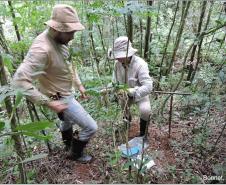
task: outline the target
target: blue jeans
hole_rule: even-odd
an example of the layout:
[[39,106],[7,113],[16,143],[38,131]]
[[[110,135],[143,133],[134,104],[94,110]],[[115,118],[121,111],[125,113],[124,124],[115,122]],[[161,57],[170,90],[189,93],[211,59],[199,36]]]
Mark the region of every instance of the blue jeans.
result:
[[88,141],[96,132],[98,127],[96,123],[93,118],[89,115],[89,113],[85,111],[85,110],[80,104],[73,96],[67,96],[69,97],[64,97],[62,101],[66,101],[68,103],[68,107],[64,112],[63,110],[63,115],[64,121],[62,121],[61,127],[61,131],[65,131],[69,129],[75,124],[79,125],[82,129],[79,133],[79,140],[84,141]]

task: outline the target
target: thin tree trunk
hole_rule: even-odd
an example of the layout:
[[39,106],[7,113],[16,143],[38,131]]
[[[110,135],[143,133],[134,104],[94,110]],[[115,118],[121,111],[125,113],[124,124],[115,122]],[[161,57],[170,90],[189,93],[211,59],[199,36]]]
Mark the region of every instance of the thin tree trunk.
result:
[[[212,36],[211,40],[210,41],[208,46],[208,49],[206,50],[205,58],[210,51],[210,46],[211,46],[211,44],[213,41],[215,36],[215,33]],[[220,20],[221,19],[222,13],[224,11],[224,8],[225,6],[222,6],[221,10],[220,10],[220,14],[219,13],[218,20]],[[224,5],[224,4],[223,4]]]
[[0,22],[0,44],[2,47],[6,52],[6,53],[10,53],[6,43],[7,43],[7,42],[4,35],[2,24]]
[[[13,23],[15,30],[18,41],[21,41],[21,39],[18,26],[16,23],[15,18],[16,18],[12,4],[11,0],[8,0],[8,2],[12,16],[13,20]],[[21,52],[21,58],[25,57],[24,56],[24,54],[22,50]]]
[[158,91],[160,84],[160,83],[162,76],[163,71],[162,71],[163,69],[162,68],[164,60],[167,54],[167,50],[170,39],[170,38],[172,31],[173,28],[175,23],[176,17],[177,12],[179,7],[179,0],[178,0],[176,6],[175,12],[173,17],[173,21],[169,31],[169,35],[168,33],[166,44],[164,48],[163,55],[160,66],[160,73],[157,86],[156,88]]
[[[149,61],[150,56],[149,51],[149,46],[151,35],[151,18],[149,15],[147,18],[147,22],[145,36],[144,51],[144,58],[148,63]],[[151,6],[152,6],[153,2],[154,1],[147,1],[148,5]]]
[[[193,64],[194,59],[197,47],[199,43],[197,43],[197,45],[196,43],[192,49],[190,60],[189,70],[187,78],[187,81],[190,81],[191,80],[191,76],[193,72],[194,65]],[[201,12],[198,25],[198,30],[196,34],[196,37],[199,37],[201,31],[203,20],[205,15],[206,5],[207,5],[207,1],[203,1],[202,4]],[[201,40],[200,42],[202,42]]]
[[142,56],[143,40],[143,29],[142,18],[139,19],[140,25],[140,56]]
[[104,54],[106,54],[106,50],[103,37],[103,33],[99,24],[97,24],[97,26],[100,36],[102,48],[104,52]]
[[[225,42],[226,34],[226,30],[225,28],[225,33],[223,38],[221,42],[218,50],[217,55],[219,54],[221,50],[220,51],[221,48]],[[226,2],[223,3],[224,7],[224,12],[226,16]],[[220,68],[220,70],[223,65],[225,63],[222,63],[222,64]]]
[[[190,81],[190,85],[192,83],[199,65],[201,58],[201,47],[203,42],[203,38],[201,38],[198,44],[197,59],[197,61],[193,71],[192,71],[190,79],[187,79]],[[203,31],[206,31],[208,27],[210,21],[210,17],[212,13],[213,1],[211,1],[210,7],[207,18],[206,24]]]
[[120,36],[119,31],[118,24],[118,20],[116,16],[115,21],[116,26],[115,24],[116,27],[116,32],[118,38]]
[[89,35],[91,43],[92,52],[94,57],[95,63],[96,61],[97,71],[100,76],[100,72],[101,73],[99,64],[100,62],[98,58],[97,53],[95,47],[94,40],[92,32],[92,28],[93,26],[90,22],[89,27]]
[[161,3],[162,2],[158,1],[158,9],[156,23],[156,32],[157,32],[159,21],[159,17],[160,11]]
[[126,33],[128,36],[128,29],[127,22],[125,14],[123,16],[125,27]]
[[165,75],[167,76],[170,72],[176,57],[177,51],[179,47],[179,45],[181,40],[184,27],[186,20],[186,19],[188,12],[191,2],[190,0],[188,1],[186,1],[186,8],[185,5],[185,1],[183,1],[182,14],[179,28],[177,33],[175,45],[173,51],[172,57],[168,66],[168,70],[167,68]]
[[128,33],[128,37],[132,44],[133,42],[133,23],[132,12],[129,12],[128,16],[127,14],[127,23],[128,29],[127,27]]
[[86,51],[85,53],[86,50],[84,42],[85,44],[85,37],[83,31],[81,34],[80,41],[80,45],[82,52],[81,53],[82,61],[85,61],[85,59],[86,53],[85,55]]

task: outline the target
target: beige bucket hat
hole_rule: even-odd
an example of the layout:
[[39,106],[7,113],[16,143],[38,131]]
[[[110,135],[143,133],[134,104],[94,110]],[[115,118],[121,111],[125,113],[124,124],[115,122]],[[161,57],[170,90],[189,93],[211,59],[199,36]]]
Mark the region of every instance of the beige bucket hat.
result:
[[[111,59],[124,58],[133,56],[137,51],[137,49],[134,49],[132,46],[132,45],[127,36],[121,36],[115,39],[113,49],[110,48],[108,51],[108,57]],[[128,48],[128,53],[127,50],[127,46]]]
[[56,30],[60,32],[66,32],[79,31],[85,29],[85,27],[80,23],[79,18],[76,11],[71,6],[63,4],[58,4],[53,7],[52,15],[51,16],[51,20],[45,22],[45,24]]

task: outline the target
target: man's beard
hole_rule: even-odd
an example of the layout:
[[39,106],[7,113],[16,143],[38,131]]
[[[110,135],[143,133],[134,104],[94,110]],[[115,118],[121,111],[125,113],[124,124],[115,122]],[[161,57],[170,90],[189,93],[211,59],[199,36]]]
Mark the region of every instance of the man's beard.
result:
[[57,43],[65,45],[67,45],[69,41],[62,40],[61,38],[56,38]]

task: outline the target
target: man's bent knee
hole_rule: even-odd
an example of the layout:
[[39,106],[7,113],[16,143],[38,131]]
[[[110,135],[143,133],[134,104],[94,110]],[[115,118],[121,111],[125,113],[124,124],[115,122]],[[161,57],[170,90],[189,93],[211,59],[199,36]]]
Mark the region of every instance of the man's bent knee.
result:
[[88,132],[89,132],[91,136],[95,134],[97,131],[98,127],[96,123],[96,121],[94,125],[94,123],[88,127]]
[[98,127],[96,123],[97,122],[93,122],[93,123],[82,129],[82,130],[79,135],[80,140],[89,140],[97,131]]
[[144,111],[142,112],[141,112],[140,116],[143,120],[148,121],[150,119],[150,115],[151,115],[150,111]]

